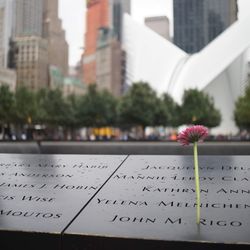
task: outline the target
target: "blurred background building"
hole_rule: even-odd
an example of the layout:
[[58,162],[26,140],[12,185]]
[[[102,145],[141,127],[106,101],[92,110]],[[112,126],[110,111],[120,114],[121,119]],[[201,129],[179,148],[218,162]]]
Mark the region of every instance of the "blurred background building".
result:
[[65,32],[62,27],[62,22],[58,15],[58,0],[44,0],[43,23],[43,36],[48,42],[48,53],[49,57],[48,58],[49,64],[57,67],[61,70],[64,76],[67,76],[68,72],[68,44],[65,38]]
[[66,97],[72,95],[82,95],[86,94],[87,90],[85,85],[83,85],[81,80],[78,78],[74,76],[69,76],[65,78],[64,77],[63,90],[63,95]]
[[[220,126],[211,131],[216,134],[235,134],[238,130],[234,122],[233,115],[235,102],[239,96],[243,94],[247,81],[247,51],[250,46],[250,33],[247,31],[250,24],[250,18],[243,19],[235,22],[229,27],[222,32],[211,41],[207,40],[208,44],[202,43],[195,49],[200,51],[192,55],[190,49],[188,53],[165,39],[159,36],[149,28],[137,23],[128,15],[126,15],[124,26],[124,47],[127,53],[127,67],[132,78],[131,82],[136,82],[142,80],[147,82],[160,94],[167,92],[179,103],[181,103],[184,90],[192,88],[196,88],[204,91],[214,98],[215,105],[220,111],[222,115],[222,121]],[[232,1],[227,1],[234,11],[223,12],[225,16],[220,20],[236,20],[237,12],[237,6],[233,5]],[[214,25],[214,32],[205,29],[207,38],[212,39],[212,35],[218,34]],[[207,1],[200,1],[195,5],[191,5],[193,9]],[[217,6],[220,1],[209,1]],[[190,28],[186,27],[186,32],[192,33]],[[176,7],[178,1],[174,2],[174,6]],[[197,18],[193,15],[192,19]],[[196,13],[199,17],[199,13]]]
[[[172,18],[168,19],[164,13],[158,16],[150,16],[145,19],[144,25],[136,23],[131,16],[131,0],[86,0],[86,32],[84,38],[84,53],[79,52],[80,62],[76,65],[73,75],[68,66],[68,58],[69,50],[61,20],[58,15],[59,0],[0,0],[0,84],[8,84],[12,90],[19,86],[25,86],[35,91],[41,88],[61,88],[65,96],[72,94],[81,94],[86,92],[86,85],[96,83],[99,90],[105,89],[116,96],[121,96],[133,82],[142,81],[148,82],[159,94],[167,92],[180,104],[184,89],[195,87],[208,93],[214,98],[216,107],[221,110],[223,116],[222,125],[217,131],[230,132],[236,132],[236,127],[232,121],[233,113],[233,105],[238,96],[243,93],[247,79],[247,68],[246,51],[249,46],[249,38],[247,28],[249,21],[237,20],[237,0],[173,0],[173,15],[174,23],[172,35],[171,28]],[[223,102],[221,96],[227,101]],[[174,39],[170,38],[174,33]]]
[[123,13],[130,13],[130,0],[90,0],[87,4],[87,19],[85,39],[85,48],[83,58],[83,71],[84,83],[89,84],[96,83],[99,90],[100,89],[106,89],[116,96],[121,95],[124,87],[126,77],[124,68],[125,66],[125,53],[122,49],[122,41]]
[[233,23],[237,20],[237,14],[238,10],[237,5],[237,0],[173,0],[174,22],[174,43],[183,50],[188,53],[195,53],[199,51],[203,48],[216,37]]
[[16,72],[13,70],[12,70],[5,68],[0,68],[0,85],[7,85],[12,92],[14,92],[16,88]]
[[17,49],[18,53],[16,53],[15,58],[16,69],[17,77],[17,86],[24,86],[32,90],[37,90],[43,88],[48,88],[48,41],[42,37],[36,36],[25,36],[23,37],[17,37],[13,40]]
[[170,40],[170,28],[169,19],[165,16],[156,16],[154,17],[149,17],[145,18],[145,25],[154,31],[158,34],[162,36],[164,38],[168,40]]
[[[62,27],[61,19],[58,16],[58,0],[48,1],[50,0],[9,0],[9,7],[12,11],[11,19],[13,24],[9,26],[12,32],[10,37],[8,38],[10,46],[8,53],[9,57],[8,66],[17,71],[16,86],[25,86],[33,90],[37,90],[41,88],[45,88],[52,87],[52,80],[50,72],[50,66],[56,67],[60,70],[65,78],[68,72],[68,44],[65,38],[65,32]],[[64,81],[62,77],[62,85]]]
[[9,39],[10,41],[12,29],[12,15],[13,11],[12,6],[12,0],[0,0],[0,67],[2,67],[6,68],[8,63]]
[[13,1],[11,0],[0,0],[0,82],[1,86],[3,84],[8,85],[11,90],[14,91],[16,86],[16,72],[13,70],[8,69],[8,60],[10,48],[10,41],[13,24],[12,22],[13,10]]
[[13,35],[14,37],[35,36],[42,37],[43,25],[43,18],[44,0],[14,0],[13,11],[14,9],[13,22],[14,26],[13,27]]

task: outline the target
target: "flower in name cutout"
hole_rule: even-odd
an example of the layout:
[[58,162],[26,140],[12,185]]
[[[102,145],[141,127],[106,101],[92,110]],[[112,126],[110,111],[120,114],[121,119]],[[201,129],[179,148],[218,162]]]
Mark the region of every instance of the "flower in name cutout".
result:
[[192,126],[187,128],[178,135],[177,139],[183,146],[188,145],[191,143],[195,144],[194,145],[193,147],[194,151],[194,158],[195,178],[195,182],[196,200],[197,204],[196,209],[196,223],[200,225],[200,186],[199,177],[198,156],[198,142],[204,140],[208,135],[208,129],[205,127],[201,125],[194,125]]

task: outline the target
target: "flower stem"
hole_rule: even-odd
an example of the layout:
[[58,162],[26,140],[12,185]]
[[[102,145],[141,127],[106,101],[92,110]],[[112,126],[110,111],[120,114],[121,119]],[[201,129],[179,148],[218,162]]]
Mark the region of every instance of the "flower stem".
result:
[[196,204],[197,202],[196,211],[196,223],[199,224],[200,224],[200,187],[199,178],[198,155],[197,142],[194,142],[194,159],[195,175],[195,182],[196,198]]

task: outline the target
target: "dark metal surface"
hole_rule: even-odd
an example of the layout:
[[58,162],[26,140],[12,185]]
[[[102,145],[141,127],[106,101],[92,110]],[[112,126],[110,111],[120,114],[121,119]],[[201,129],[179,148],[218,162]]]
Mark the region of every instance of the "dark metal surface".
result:
[[193,173],[193,161],[192,156],[130,156],[98,194],[94,198],[66,231],[63,236],[63,243],[64,249],[135,249],[139,247],[146,249],[162,249],[166,247],[180,247],[185,246],[189,249],[246,249],[250,247],[250,156],[199,156],[201,186],[201,201],[202,205],[201,212],[201,223],[198,227],[195,222],[196,215]]
[[[102,142],[74,141],[41,141],[40,143],[23,141],[25,142],[0,142],[0,153],[10,153],[33,154],[41,153],[42,154],[100,154],[119,155],[123,154],[142,155],[192,155],[192,147],[186,147],[180,146],[180,144],[176,142],[161,142],[141,141],[127,142],[111,141],[107,142],[103,141]],[[249,155],[250,151],[250,142],[237,142],[233,141],[223,142],[218,141],[214,142],[204,142],[199,145],[199,155]]]
[[146,250],[161,249],[218,249],[250,249],[250,156],[199,156],[201,187],[201,223],[198,227],[195,222],[196,214],[192,156],[151,156],[141,155],[128,157],[124,156],[92,155],[25,155],[1,154],[0,159],[0,225],[1,249],[8,250],[24,249],[29,250],[33,249],[40,250],[44,249],[83,250],[103,249],[108,250],[142,249]]
[[[0,228],[1,246],[5,249],[17,249],[17,241],[10,241],[13,235],[30,233],[30,239],[45,239],[41,242],[51,239],[51,244],[45,244],[50,249],[56,249],[52,246],[59,244],[60,235],[63,230],[105,182],[126,157],[121,156],[71,155],[14,155],[2,154],[0,157]],[[40,237],[34,237],[31,235],[37,235],[40,234]],[[51,236],[45,238],[46,233]],[[9,238],[2,237],[9,234]],[[20,240],[26,237],[19,237]],[[33,249],[37,249],[33,244]]]
[[[113,141],[109,142],[41,142],[41,153],[50,154],[110,154],[114,155],[118,154],[147,155],[193,155],[192,147],[185,147],[176,142],[147,142],[149,141],[142,142],[138,141],[134,142],[118,142]],[[250,142],[205,142],[199,144],[199,155],[250,155]]]
[[38,154],[40,153],[40,149],[38,144],[34,140],[34,142],[25,141],[21,142],[4,142],[0,141],[0,153],[19,154]]

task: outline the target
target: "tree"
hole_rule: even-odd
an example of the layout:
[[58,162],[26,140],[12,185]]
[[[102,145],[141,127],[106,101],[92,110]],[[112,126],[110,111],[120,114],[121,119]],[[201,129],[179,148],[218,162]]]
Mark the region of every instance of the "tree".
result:
[[[53,139],[58,138],[56,139],[62,138],[65,134],[59,132],[58,130],[59,126],[63,128],[68,124],[70,117],[70,113],[69,106],[66,101],[62,94],[62,91],[59,89],[50,89],[52,90],[45,89],[41,89],[37,94],[37,109],[40,113],[37,117],[37,121],[46,124],[47,129],[46,130],[47,135],[51,139]],[[61,130],[61,132],[66,132],[63,130]]]
[[104,91],[98,92],[96,87],[97,86],[93,84],[89,86],[88,93],[85,95],[81,97],[79,106],[78,115],[80,117],[81,125],[87,127],[101,127],[113,125],[115,124],[116,112],[116,106],[117,101],[116,100],[111,94],[106,91]]
[[23,87],[18,87],[15,94],[14,103],[14,111],[13,109],[14,115],[14,119],[16,124],[22,126],[25,124],[31,124],[32,122],[33,117],[35,117],[36,112],[35,97],[34,93],[27,89],[26,87],[22,86]]
[[169,116],[167,108],[162,98],[157,98],[156,101],[154,115],[154,117],[152,125],[155,126],[166,126],[168,124],[169,120]]
[[71,95],[66,98],[64,98],[60,89],[48,90],[50,89],[40,89],[36,94],[36,108],[37,112],[34,121],[40,124],[46,124],[48,128],[47,131],[51,136],[55,133],[55,129],[58,125],[69,130],[74,139],[74,130],[80,126],[79,117],[78,119],[77,112],[79,103],[78,99],[75,95]]
[[189,89],[184,92],[183,99],[183,103],[180,110],[181,112],[181,123],[184,124],[201,124],[210,128],[218,126],[220,124],[221,118],[220,111],[215,108],[213,99],[209,96],[201,91],[199,91],[196,89]]
[[76,139],[76,132],[75,134],[76,129],[80,127],[81,125],[80,121],[80,117],[78,116],[78,112],[80,103],[79,100],[80,98],[77,96],[73,94],[72,94],[68,96],[67,97],[65,101],[66,102],[66,106],[65,108],[67,112],[67,114],[64,125],[70,133],[71,138]]
[[165,93],[162,98],[164,106],[166,110],[167,118],[167,122],[165,125],[174,127],[178,127],[180,124],[180,107],[173,99],[169,94]]
[[78,116],[78,112],[77,114],[79,107],[79,97],[73,94],[72,94],[68,96],[65,101],[66,101],[67,108],[66,106],[67,114],[67,119],[65,122],[65,126],[66,126],[73,129],[80,127],[80,119]]
[[33,119],[34,123],[37,124],[47,124],[48,120],[48,114],[46,108],[47,105],[46,104],[48,97],[47,99],[48,92],[49,90],[44,88],[39,90],[38,90],[35,95],[36,99],[35,104],[36,111],[35,116]]
[[102,111],[105,118],[104,126],[112,126],[116,125],[117,121],[117,104],[118,102],[116,98],[111,94],[107,91],[105,90],[101,92],[100,93],[100,97],[102,101],[103,105],[102,106]]
[[3,127],[3,138],[6,138],[6,134],[8,139],[9,136],[10,138],[10,123],[12,122],[13,118],[14,97],[13,93],[12,93],[7,85],[1,85],[0,88],[0,125],[2,129]]
[[234,118],[237,125],[239,127],[242,129],[247,129],[249,132],[250,128],[250,82],[245,89],[245,93],[243,96],[239,97],[237,101],[236,101],[234,114]]
[[46,91],[44,98],[45,98],[43,102],[43,109],[46,110],[46,119],[48,124],[52,126],[63,126],[68,120],[69,111],[68,113],[68,107],[65,100],[64,99],[62,93],[60,89],[52,89],[54,90],[50,90]]
[[138,82],[133,84],[127,93],[123,96],[119,106],[119,117],[120,123],[125,124],[131,126],[142,126],[144,133],[146,126],[154,125],[156,122],[156,110],[158,102],[156,92],[145,82]]
[[0,122],[2,125],[6,123],[10,123],[12,121],[13,117],[14,98],[14,96],[7,85],[1,85],[0,88]]
[[[20,139],[22,134],[26,128],[24,128],[24,125],[28,125],[28,128],[31,128],[33,121],[33,119],[36,115],[35,98],[35,94],[27,88],[25,86],[17,87],[14,98],[13,118],[13,122],[15,125],[16,135],[18,139]],[[32,137],[28,136],[26,137],[29,139]]]

